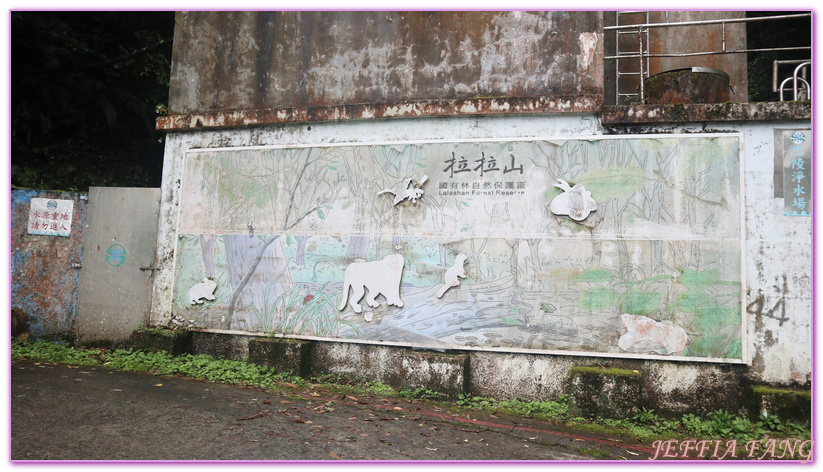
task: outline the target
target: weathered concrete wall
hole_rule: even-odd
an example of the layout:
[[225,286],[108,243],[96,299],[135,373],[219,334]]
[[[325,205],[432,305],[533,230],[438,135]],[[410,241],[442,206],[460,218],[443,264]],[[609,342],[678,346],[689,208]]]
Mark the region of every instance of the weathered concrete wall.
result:
[[[81,262],[83,237],[86,217],[86,194],[50,191],[16,189],[11,191],[11,303],[12,319],[28,326],[27,331],[36,338],[52,338],[70,334],[75,312],[79,276],[78,269],[72,266]],[[42,198],[72,200],[74,204],[70,237],[27,234],[31,198]],[[26,327],[20,326],[20,332],[26,331]]]
[[239,110],[365,104],[391,104],[428,100],[453,100],[496,97],[603,97],[601,12],[380,12],[180,12],[176,20],[169,109],[172,115]]
[[569,114],[542,117],[534,116],[521,116],[515,122],[502,117],[423,118],[397,120],[378,120],[353,122],[297,124],[262,127],[229,129],[217,132],[211,131],[177,132],[168,134],[164,159],[160,224],[152,305],[151,323],[163,325],[170,323],[174,270],[174,255],[179,196],[183,168],[182,157],[188,149],[205,148],[336,143],[364,143],[390,141],[431,140],[455,140],[493,137],[497,138],[539,136],[589,136],[597,133],[597,121],[593,115]]
[[[746,273],[745,277],[747,298],[745,311],[748,317],[748,342],[751,365],[746,374],[751,381],[794,387],[811,385],[812,256],[811,218],[784,216],[784,199],[775,197],[774,188],[774,131],[784,129],[811,129],[810,120],[791,121],[670,124],[637,125],[630,128],[632,133],[648,133],[738,132],[743,134],[743,159],[745,171],[745,241],[744,252]],[[611,128],[609,132],[628,132],[628,128]],[[673,389],[681,380],[671,376]]]
[[[375,142],[414,139],[451,139],[572,136],[618,133],[676,133],[725,132],[742,134],[746,209],[745,232],[745,255],[748,327],[747,348],[751,366],[741,371],[713,373],[719,367],[708,364],[660,363],[666,368],[640,364],[653,381],[645,387],[663,403],[675,408],[688,392],[699,392],[700,386],[711,379],[719,386],[730,381],[730,375],[737,379],[733,383],[740,385],[741,379],[781,386],[809,386],[811,370],[811,285],[811,219],[783,216],[783,199],[774,199],[774,128],[809,128],[809,121],[701,123],[681,125],[659,124],[602,128],[594,115],[561,115],[505,117],[467,117],[301,124],[227,130],[171,133],[168,138],[163,192],[162,223],[158,252],[159,269],[155,285],[152,323],[168,324],[172,289],[172,262],[181,164],[180,159],[186,149],[216,147],[347,142]],[[471,390],[484,395],[529,398],[555,397],[564,391],[563,380],[574,365],[590,365],[592,360],[581,358],[493,353],[471,353]],[[351,372],[362,371],[360,362],[355,360]],[[597,359],[599,364],[616,365],[616,361]],[[375,377],[384,380],[386,373],[376,372]],[[365,349],[343,346],[334,349]],[[358,357],[340,354],[339,359]],[[695,367],[705,373],[695,376]]]
[[[178,19],[170,117],[159,120],[159,128],[170,130],[166,146],[156,279],[153,294],[152,323],[170,325],[177,214],[184,152],[190,149],[203,148],[425,140],[523,137],[556,138],[607,134],[740,133],[743,137],[745,213],[744,247],[748,366],[731,367],[714,364],[475,352],[470,353],[470,390],[479,395],[533,399],[554,398],[568,391],[569,374],[575,365],[597,365],[641,371],[645,398],[650,404],[674,411],[710,411],[719,407],[734,409],[744,400],[738,397],[724,403],[732,392],[740,394],[747,382],[809,388],[811,372],[811,219],[783,216],[783,199],[774,197],[774,133],[776,128],[811,128],[809,119],[779,120],[780,114],[762,122],[732,121],[714,116],[695,123],[690,116],[640,123],[633,120],[634,108],[603,127],[587,94],[602,97],[601,13],[488,13],[485,20],[457,21],[461,14],[323,13],[269,13],[181,13]],[[314,348],[330,371],[396,383],[402,370],[403,349],[387,346],[323,343]],[[527,105],[544,93],[550,100],[512,113],[507,101]],[[570,106],[560,107],[550,96],[574,96]],[[546,38],[561,27],[576,34]],[[556,111],[567,113],[551,115],[536,114]],[[360,35],[354,24],[369,35]]]

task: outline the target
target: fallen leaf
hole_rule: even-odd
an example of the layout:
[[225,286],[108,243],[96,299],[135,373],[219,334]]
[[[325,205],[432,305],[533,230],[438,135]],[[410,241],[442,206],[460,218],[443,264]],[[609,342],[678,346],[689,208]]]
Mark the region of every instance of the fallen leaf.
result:
[[350,417],[347,419],[352,420],[357,420],[357,418],[355,417]]
[[329,455],[334,458],[337,459],[342,459],[342,456],[339,455],[333,452],[329,452]]
[[123,391],[121,390],[123,389],[112,389],[112,391],[119,392]]
[[403,408],[399,407],[395,407],[392,409],[397,410],[401,410],[402,412]]
[[627,450],[626,452],[633,455],[637,456],[641,455],[639,453],[635,453],[631,451],[629,451]]
[[345,398],[351,400],[355,401],[359,401],[357,397],[347,395],[346,397],[345,395]]
[[164,386],[163,385],[162,383],[161,383],[153,385],[156,387]]
[[309,392],[309,395],[315,397],[319,397],[322,395],[313,392]]
[[396,449],[396,452],[402,455],[407,456],[409,455],[407,454],[406,454]]
[[427,450],[433,451],[437,451],[439,449],[435,448],[432,448],[426,447]]
[[279,402],[282,404],[290,404],[294,403],[292,401],[282,400]]
[[270,411],[268,410],[261,410],[258,414],[248,417],[242,418],[238,418],[237,421],[241,421],[248,420],[264,416],[266,414]]
[[271,404],[271,401],[267,399],[265,399],[261,402],[264,404],[269,405]]
[[288,382],[285,382],[284,385],[291,388],[300,388],[296,385]]
[[294,417],[293,422],[298,423],[305,423],[302,419],[298,418],[295,418]]

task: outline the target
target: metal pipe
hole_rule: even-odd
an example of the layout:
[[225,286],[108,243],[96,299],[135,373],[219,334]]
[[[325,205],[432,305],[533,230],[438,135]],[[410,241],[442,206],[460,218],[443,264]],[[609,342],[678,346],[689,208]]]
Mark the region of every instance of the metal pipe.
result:
[[722,25],[722,51],[726,52],[726,24],[725,21]]
[[[642,55],[645,57],[680,57],[699,56],[725,54],[751,53],[756,52],[769,52],[786,51],[811,50],[811,46],[797,46],[799,47],[779,48],[744,49],[725,51],[714,51],[691,53],[670,53],[652,54]],[[628,54],[624,55],[621,55],[620,58],[629,58],[640,57],[640,54]],[[617,59],[618,56],[606,56],[603,60],[612,60]]]
[[811,18],[811,13],[805,14],[783,15],[763,17],[743,18],[737,18],[713,20],[700,20],[683,22],[663,23],[648,23],[640,25],[609,26],[604,28],[605,31],[625,29],[634,28],[638,26],[647,28],[656,27],[684,26],[717,24],[728,23],[735,23],[774,20],[804,18]]
[[[794,60],[773,60],[773,85],[772,92],[779,92],[778,77],[778,69],[779,65],[784,64],[799,64],[808,61],[808,59],[798,59]],[[805,69],[801,72],[803,73],[802,77],[805,78],[806,76]]]
[[[811,61],[805,62],[796,67],[794,71],[793,77],[794,97],[794,101],[798,101],[798,90],[797,86],[798,80],[798,74],[799,70],[807,66],[811,65]],[[808,91],[809,99],[811,99],[810,90]]]
[[[779,91],[779,101],[784,101],[784,97],[783,93],[784,85],[793,79],[792,77],[788,77],[783,80],[780,86]],[[805,79],[801,78],[797,78],[806,89],[807,94],[809,99],[811,99],[811,90],[810,85]],[[797,90],[795,87],[794,94],[796,102],[797,100]]]
[[640,91],[638,101],[642,103],[644,100],[644,78],[643,71],[644,73],[643,63],[643,32],[642,27],[638,28],[639,50],[640,51],[639,55],[640,59],[639,63],[640,79]]

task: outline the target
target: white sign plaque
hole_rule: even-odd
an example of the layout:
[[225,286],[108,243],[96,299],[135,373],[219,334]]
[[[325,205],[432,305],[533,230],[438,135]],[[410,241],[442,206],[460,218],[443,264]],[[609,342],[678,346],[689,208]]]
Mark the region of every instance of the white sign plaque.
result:
[[28,226],[28,234],[55,236],[70,236],[73,213],[73,201],[69,200],[40,198],[32,198],[30,208]]

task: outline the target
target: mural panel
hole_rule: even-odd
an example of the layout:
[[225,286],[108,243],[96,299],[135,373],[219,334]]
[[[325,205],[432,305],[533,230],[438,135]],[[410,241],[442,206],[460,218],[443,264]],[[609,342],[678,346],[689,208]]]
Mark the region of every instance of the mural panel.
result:
[[741,248],[742,214],[741,166],[738,135],[632,136],[574,139],[399,143],[278,148],[226,148],[189,151],[186,155],[181,193],[173,312],[191,327],[429,347],[742,362],[745,358]]

